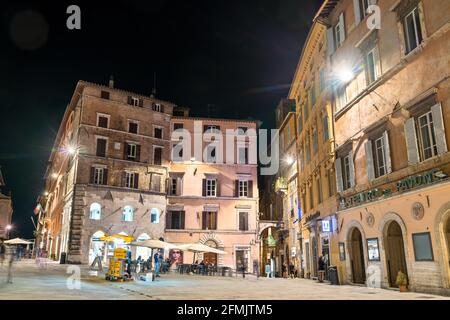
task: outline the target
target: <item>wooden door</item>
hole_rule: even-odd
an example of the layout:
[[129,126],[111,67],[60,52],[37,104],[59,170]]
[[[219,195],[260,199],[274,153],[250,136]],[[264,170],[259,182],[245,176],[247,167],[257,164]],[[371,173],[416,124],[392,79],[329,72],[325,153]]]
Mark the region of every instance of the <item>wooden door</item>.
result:
[[203,256],[203,260],[206,265],[206,263],[210,264],[217,265],[217,254],[215,253],[204,253]]

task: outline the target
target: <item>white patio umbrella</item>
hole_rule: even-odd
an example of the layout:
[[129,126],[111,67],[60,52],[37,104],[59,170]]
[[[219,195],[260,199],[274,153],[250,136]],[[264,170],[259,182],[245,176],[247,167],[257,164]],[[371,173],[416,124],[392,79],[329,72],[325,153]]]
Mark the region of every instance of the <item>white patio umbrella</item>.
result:
[[31,244],[34,242],[27,241],[23,239],[19,238],[15,238],[13,239],[12,239],[4,241],[5,244],[14,245],[19,245],[21,244],[26,245]]
[[214,248],[208,246],[203,244],[197,243],[192,243],[190,244],[186,244],[178,245],[177,248],[183,251],[187,251],[194,252],[194,254],[193,263],[195,260],[195,253],[208,252],[219,254],[227,254],[227,252]]
[[145,247],[153,249],[173,249],[177,247],[173,244],[159,240],[155,239],[150,239],[148,240],[140,241],[136,241],[129,244],[133,246],[138,246]]

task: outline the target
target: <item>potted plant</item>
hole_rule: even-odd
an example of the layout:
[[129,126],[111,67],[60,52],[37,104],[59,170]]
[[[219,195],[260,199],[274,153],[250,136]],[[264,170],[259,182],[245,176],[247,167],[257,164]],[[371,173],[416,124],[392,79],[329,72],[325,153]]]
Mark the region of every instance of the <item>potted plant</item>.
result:
[[399,286],[400,292],[408,292],[408,279],[407,275],[400,271],[399,271],[397,275],[396,284]]

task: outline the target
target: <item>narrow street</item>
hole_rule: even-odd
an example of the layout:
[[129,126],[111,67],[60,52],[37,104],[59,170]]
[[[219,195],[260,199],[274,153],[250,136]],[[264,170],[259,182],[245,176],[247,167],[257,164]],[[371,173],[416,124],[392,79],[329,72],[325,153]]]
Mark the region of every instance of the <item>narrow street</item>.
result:
[[260,299],[271,300],[285,299],[290,300],[333,300],[337,299],[356,300],[450,300],[450,298],[419,293],[401,293],[395,290],[373,289],[360,286],[333,286],[326,283],[320,284],[312,280],[298,279],[271,279],[261,278],[257,279],[228,278],[171,274],[163,275],[154,282],[137,281],[133,282],[110,282],[101,277],[89,276],[86,267],[81,268],[81,289],[69,290],[66,284],[69,276],[66,272],[68,266],[49,262],[46,269],[39,269],[33,261],[21,261],[14,266],[14,279],[13,284],[6,284],[6,264],[0,268],[0,300],[17,299],[72,300],[84,299],[139,300],[143,299],[160,300],[177,299],[184,300],[188,299],[199,300],[206,299],[211,300],[246,299],[256,300]]

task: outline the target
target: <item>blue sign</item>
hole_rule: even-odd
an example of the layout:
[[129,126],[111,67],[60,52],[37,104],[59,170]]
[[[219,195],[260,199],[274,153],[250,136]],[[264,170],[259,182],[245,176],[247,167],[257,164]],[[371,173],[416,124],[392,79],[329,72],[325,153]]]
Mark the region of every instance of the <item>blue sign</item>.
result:
[[330,221],[328,220],[323,220],[321,221],[322,225],[322,231],[325,232],[330,232],[331,230],[330,225]]

